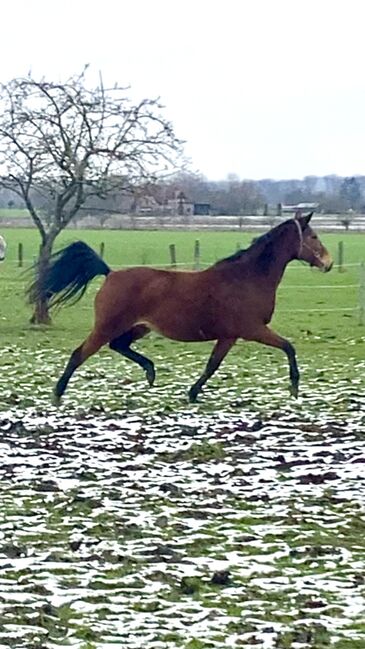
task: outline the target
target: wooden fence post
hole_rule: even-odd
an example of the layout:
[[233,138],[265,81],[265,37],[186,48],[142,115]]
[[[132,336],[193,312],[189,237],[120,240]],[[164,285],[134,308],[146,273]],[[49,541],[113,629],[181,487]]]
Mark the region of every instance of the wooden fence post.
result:
[[197,240],[195,241],[194,250],[194,269],[198,270],[200,267],[200,244],[199,240]]
[[20,243],[18,245],[18,266],[21,267],[23,266],[23,245],[24,244]]
[[142,252],[141,261],[142,265],[146,265],[147,263],[147,253],[144,249]]
[[338,244],[338,268],[339,272],[344,272],[344,266],[343,268],[344,258],[344,246],[343,241],[340,241]]
[[364,326],[365,322],[365,265],[363,261],[360,266],[360,274],[359,297],[359,324]]
[[176,267],[176,249],[175,244],[171,244],[169,245],[170,257],[170,262],[172,267]]

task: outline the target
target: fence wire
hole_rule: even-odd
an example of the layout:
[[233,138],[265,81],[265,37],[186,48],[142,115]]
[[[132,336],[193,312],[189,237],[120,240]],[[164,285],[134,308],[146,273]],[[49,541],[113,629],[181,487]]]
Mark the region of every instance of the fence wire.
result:
[[[280,284],[278,288],[280,292],[293,289],[298,290],[316,290],[320,289],[329,290],[340,290],[357,289],[360,294],[365,293],[365,288],[360,282],[356,284],[345,284],[337,285],[327,284],[323,285],[319,284]],[[204,269],[214,264],[214,262],[207,263],[199,261],[200,262],[193,261],[164,264],[126,264],[118,266],[119,269],[130,268],[138,266],[153,267],[164,269],[172,269],[177,268],[184,269]],[[315,313],[346,312],[361,312],[364,307],[360,298],[358,305],[345,307],[328,307],[280,309],[280,313],[306,313],[311,312]],[[362,264],[358,262],[354,262],[341,265],[334,265],[332,269],[357,268],[361,268]],[[22,265],[24,272],[35,263],[36,257],[31,258],[22,258]],[[309,270],[305,264],[293,266],[288,266],[287,270]],[[20,267],[19,259],[6,259],[7,263]]]

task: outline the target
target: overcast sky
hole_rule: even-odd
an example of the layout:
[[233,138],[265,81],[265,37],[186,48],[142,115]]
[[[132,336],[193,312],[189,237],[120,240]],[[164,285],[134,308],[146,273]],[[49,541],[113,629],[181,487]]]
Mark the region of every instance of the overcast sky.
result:
[[80,71],[85,63],[90,63],[95,71],[102,71],[105,81],[131,85],[137,97],[160,97],[166,108],[165,114],[173,123],[178,136],[186,140],[186,152],[192,161],[192,167],[211,179],[221,179],[234,172],[241,178],[287,178],[331,174],[348,175],[365,174],[365,0],[97,0],[10,0],[1,6],[0,66],[3,82],[29,71],[58,81]]

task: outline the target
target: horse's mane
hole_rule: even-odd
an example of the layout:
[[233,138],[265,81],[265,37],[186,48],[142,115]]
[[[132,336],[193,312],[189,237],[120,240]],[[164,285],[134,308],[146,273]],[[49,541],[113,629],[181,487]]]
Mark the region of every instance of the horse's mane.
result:
[[239,250],[233,254],[216,262],[215,267],[233,264],[236,262],[242,263],[256,261],[256,267],[264,271],[266,271],[271,262],[274,260],[274,245],[277,239],[281,234],[288,221],[285,221],[266,233],[254,239],[252,243],[248,248]]

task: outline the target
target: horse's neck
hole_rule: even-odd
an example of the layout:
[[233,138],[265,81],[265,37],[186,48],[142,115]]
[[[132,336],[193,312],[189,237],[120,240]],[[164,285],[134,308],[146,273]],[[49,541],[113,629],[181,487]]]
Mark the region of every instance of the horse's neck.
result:
[[283,259],[279,263],[275,264],[273,270],[271,274],[271,277],[273,281],[275,287],[277,287],[280,283],[284,274],[287,265],[291,259]]
[[293,246],[291,237],[287,242],[283,242],[280,244],[277,242],[272,242],[267,244],[268,246],[272,245],[272,259],[270,264],[268,265],[267,272],[268,281],[272,284],[273,288],[277,288],[281,281],[288,263],[293,260],[294,256]]

